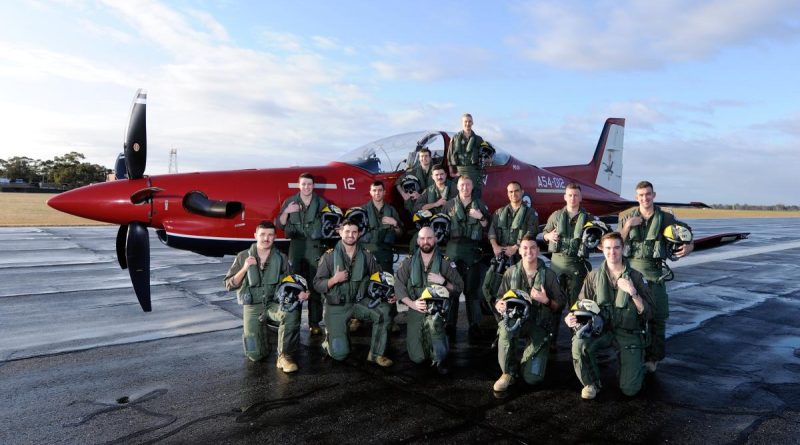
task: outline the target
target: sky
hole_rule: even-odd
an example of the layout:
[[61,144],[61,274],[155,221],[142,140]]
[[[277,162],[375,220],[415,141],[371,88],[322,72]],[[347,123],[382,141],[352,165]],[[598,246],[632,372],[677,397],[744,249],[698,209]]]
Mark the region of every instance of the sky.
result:
[[45,160],[77,150],[89,161],[111,167],[121,148],[135,90],[147,89],[148,175],[168,172],[170,148],[177,149],[180,172],[325,164],[349,150],[388,135],[420,130],[459,131],[461,113],[471,112],[476,133],[522,160],[540,166],[588,163],[606,117],[626,118],[622,196],[633,199],[634,184],[644,178],[654,183],[660,201],[799,205],[800,133],[800,2],[795,0],[529,1],[456,2],[432,1],[157,1],[10,0],[0,4],[0,159],[19,155]]

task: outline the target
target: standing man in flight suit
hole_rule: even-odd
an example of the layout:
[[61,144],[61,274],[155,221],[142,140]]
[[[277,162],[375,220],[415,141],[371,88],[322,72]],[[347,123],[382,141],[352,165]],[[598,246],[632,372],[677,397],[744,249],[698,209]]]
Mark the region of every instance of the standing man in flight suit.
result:
[[[670,314],[665,282],[662,277],[662,266],[667,258],[667,247],[663,232],[665,228],[677,222],[673,214],[662,211],[660,207],[654,205],[655,194],[652,183],[646,181],[642,181],[637,184],[635,191],[639,206],[631,208],[619,214],[619,231],[626,243],[625,255],[629,260],[632,267],[643,274],[651,290],[655,306],[653,319],[650,325],[651,342],[646,354],[646,366],[648,372],[655,372],[659,361],[665,357],[665,334],[666,320]],[[690,254],[694,248],[693,242],[682,246],[674,255],[679,258]]]
[[[479,325],[482,318],[481,305],[481,280],[483,276],[480,272],[481,249],[480,245],[483,235],[483,229],[488,226],[488,209],[484,202],[472,196],[473,188],[472,179],[464,174],[458,178],[458,195],[446,203],[442,211],[450,217],[450,237],[446,249],[446,255],[456,263],[458,272],[464,281],[464,290],[469,326],[469,336],[471,341],[479,340],[482,334]],[[455,335],[457,326],[459,299],[454,299],[451,305],[447,330],[452,339]]]
[[[299,192],[283,202],[279,215],[275,221],[275,225],[284,231],[286,235],[290,239],[289,252],[289,259],[293,267],[293,272],[305,277],[314,277],[316,273],[317,263],[322,253],[321,212],[328,204],[326,200],[314,193],[314,177],[309,173],[304,173],[299,176],[298,183]],[[308,306],[308,318],[309,328],[312,335],[320,335],[322,332],[319,324],[322,319],[322,302],[318,293],[312,289]]]
[[367,213],[368,221],[367,229],[359,241],[366,249],[372,253],[383,271],[393,273],[393,246],[395,239],[403,233],[403,229],[399,214],[394,207],[384,202],[385,190],[383,181],[374,181],[370,187],[371,200],[360,207]]
[[392,360],[384,356],[388,340],[389,318],[389,304],[394,304],[397,297],[393,297],[387,304],[382,304],[374,309],[367,308],[367,297],[357,301],[365,292],[370,276],[381,270],[373,255],[358,243],[359,226],[354,222],[345,218],[340,228],[341,239],[334,248],[325,252],[320,260],[314,280],[314,288],[325,297],[324,317],[326,328],[326,337],[323,346],[329,356],[338,361],[344,360],[350,351],[348,321],[352,318],[373,322],[372,329],[371,346],[366,360],[387,368],[393,364]]
[[[617,349],[619,356],[619,387],[625,395],[633,396],[640,390],[644,380],[645,369],[644,362],[645,332],[646,322],[652,318],[653,299],[642,275],[623,259],[623,238],[618,232],[611,232],[600,238],[605,259],[601,266],[588,274],[579,296],[579,301],[586,299],[596,302],[603,320],[601,333],[586,335],[574,335],[572,342],[572,357],[575,371],[583,386],[581,393],[582,399],[593,399],[601,387],[600,374],[596,356],[598,351],[612,346]],[[571,311],[564,319],[567,326],[576,330],[579,324],[575,313]]]
[[480,156],[481,146],[483,139],[472,131],[473,123],[473,119],[470,113],[466,113],[462,115],[462,130],[458,132],[451,138],[447,154],[451,177],[460,177],[467,176],[473,181],[473,193],[475,198],[481,197],[483,171]]
[[[557,276],[560,284],[567,297],[566,307],[570,307],[576,302],[588,270],[586,263],[589,253],[582,239],[584,226],[588,222],[593,220],[592,216],[581,207],[582,195],[580,185],[573,183],[568,183],[565,188],[564,199],[566,206],[552,213],[549,218],[543,231],[543,239],[548,242],[548,249],[552,254],[550,266]],[[556,317],[554,328],[554,337],[550,347],[555,351],[558,335],[558,331],[561,317]]]
[[429,284],[444,286],[449,293],[450,299],[459,298],[463,288],[463,282],[456,270],[456,265],[440,253],[433,230],[429,227],[422,227],[417,235],[417,243],[419,247],[415,253],[409,256],[400,264],[395,280],[395,291],[398,299],[409,308],[407,314],[407,335],[406,344],[409,356],[412,361],[418,364],[429,358],[440,374],[448,373],[446,362],[449,346],[445,330],[445,320],[427,312],[427,304],[419,298]]
[[[496,259],[501,254],[510,260],[508,264],[515,264],[520,258],[518,253],[519,243],[525,235],[535,238],[538,232],[538,215],[535,209],[524,204],[522,199],[524,192],[519,182],[511,181],[507,186],[507,192],[509,204],[495,211],[488,229],[488,238],[493,250],[493,255]],[[502,276],[490,268],[484,278],[483,287],[484,296],[490,304],[497,295],[497,290]]]
[[[273,246],[275,235],[275,225],[270,221],[262,221],[257,227],[254,235],[256,241],[250,248],[239,253],[225,277],[224,282],[227,290],[237,290],[237,302],[243,306],[243,342],[245,354],[250,360],[256,362],[268,356],[270,347],[267,332],[266,319],[279,323],[278,338],[278,352],[277,367],[287,373],[295,372],[298,368],[292,357],[299,346],[300,310],[285,312],[280,309],[280,305],[273,299],[280,279],[289,272],[289,262],[286,256]],[[301,301],[308,300],[309,292],[301,292],[298,297]],[[262,313],[266,315],[264,321],[259,320]]]
[[[382,270],[389,273],[393,273],[394,252],[393,247],[396,238],[404,233],[398,211],[392,206],[384,202],[385,188],[382,181],[374,181],[370,187],[371,200],[360,207],[367,213],[367,229],[359,240],[366,250],[372,253]],[[361,320],[354,318],[351,322],[349,328],[351,332],[357,331],[361,325]],[[391,325],[397,308],[391,307]]]

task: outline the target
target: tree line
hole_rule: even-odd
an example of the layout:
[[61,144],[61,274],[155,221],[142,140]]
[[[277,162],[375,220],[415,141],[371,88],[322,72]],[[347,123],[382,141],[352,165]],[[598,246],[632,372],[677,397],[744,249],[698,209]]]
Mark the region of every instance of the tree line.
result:
[[737,204],[712,204],[711,207],[715,209],[736,210],[752,210],[775,211],[796,211],[800,210],[800,206],[796,205],[786,205],[782,204],[766,205]]
[[12,181],[19,179],[31,184],[45,183],[68,188],[75,188],[93,183],[105,181],[109,170],[101,165],[85,162],[85,156],[81,153],[73,151],[62,156],[57,156],[50,160],[33,159],[25,156],[18,156],[0,160],[0,177],[5,177]]

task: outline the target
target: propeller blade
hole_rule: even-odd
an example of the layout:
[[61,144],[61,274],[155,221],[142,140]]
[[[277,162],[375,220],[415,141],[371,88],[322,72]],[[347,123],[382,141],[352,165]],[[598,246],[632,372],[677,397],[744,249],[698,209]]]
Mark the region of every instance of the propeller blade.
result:
[[129,272],[135,293],[144,312],[151,312],[150,275],[150,256],[149,235],[145,224],[138,222],[133,222],[128,225],[128,230],[126,246],[126,257],[129,268]]
[[139,179],[143,177],[146,165],[146,150],[147,146],[146,127],[146,106],[147,90],[139,89],[133,102],[129,123],[124,144],[125,162],[129,179]]
[[126,255],[126,249],[125,249],[127,240],[128,226],[126,225],[121,225],[119,228],[116,239],[116,246],[117,258],[120,266],[124,271],[128,266]]

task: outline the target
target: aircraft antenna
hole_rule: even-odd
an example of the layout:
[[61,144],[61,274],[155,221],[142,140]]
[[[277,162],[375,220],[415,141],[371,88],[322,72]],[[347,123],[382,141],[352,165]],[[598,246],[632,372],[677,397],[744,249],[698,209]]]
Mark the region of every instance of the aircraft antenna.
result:
[[176,173],[178,172],[177,155],[177,149],[173,148],[171,150],[170,148],[169,166],[168,170],[170,174]]

